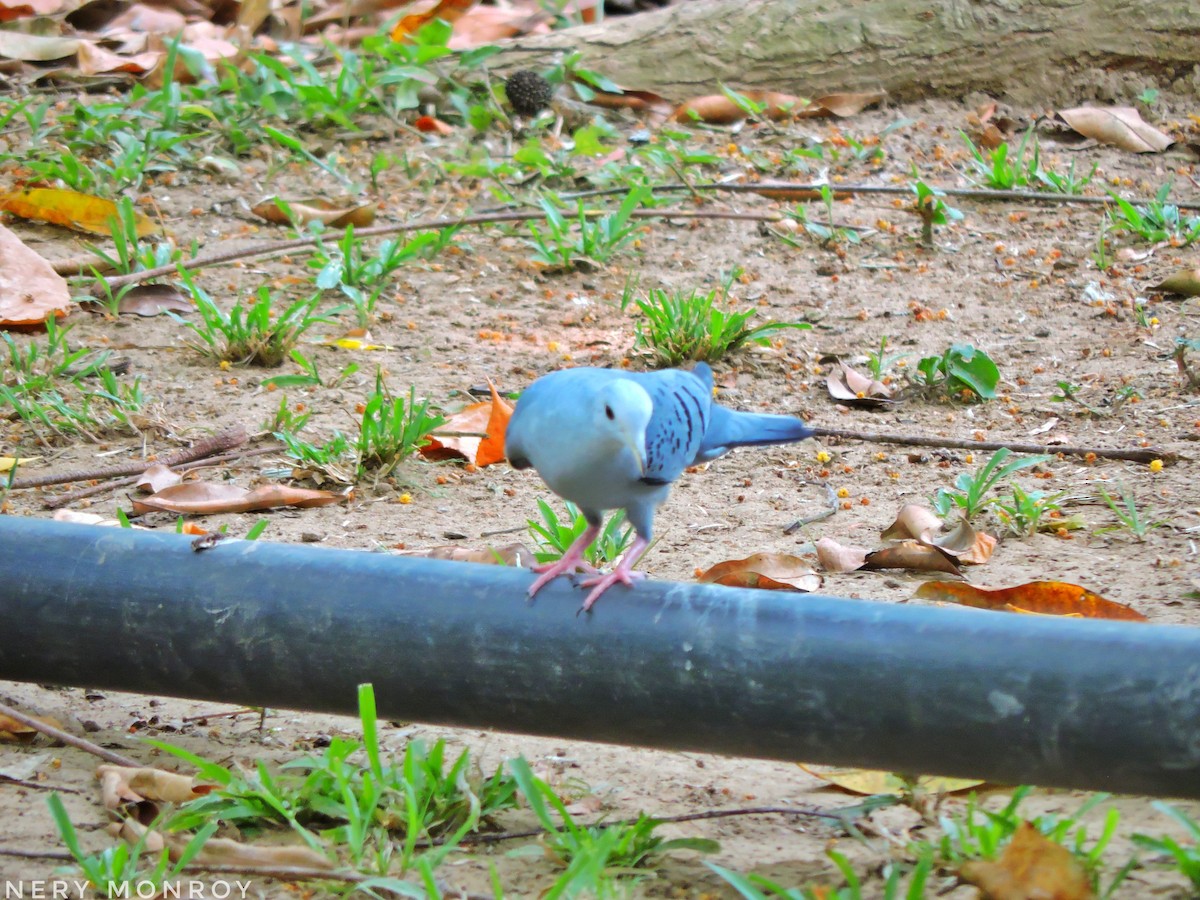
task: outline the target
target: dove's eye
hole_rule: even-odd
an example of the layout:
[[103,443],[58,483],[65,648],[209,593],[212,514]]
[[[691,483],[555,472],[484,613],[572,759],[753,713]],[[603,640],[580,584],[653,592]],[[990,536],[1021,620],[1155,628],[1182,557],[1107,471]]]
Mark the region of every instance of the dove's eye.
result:
[[605,405],[605,415],[609,420],[613,420],[615,417],[613,410],[611,406]]

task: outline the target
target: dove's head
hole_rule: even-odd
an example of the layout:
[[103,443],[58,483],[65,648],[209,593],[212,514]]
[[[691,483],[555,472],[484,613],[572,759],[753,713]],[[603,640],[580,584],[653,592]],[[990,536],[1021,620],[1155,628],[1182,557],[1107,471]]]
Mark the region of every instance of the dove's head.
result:
[[593,414],[596,431],[613,445],[627,448],[632,454],[637,464],[639,475],[644,473],[646,462],[646,433],[653,411],[653,405],[649,393],[633,380],[619,379],[609,382],[596,396],[596,404]]

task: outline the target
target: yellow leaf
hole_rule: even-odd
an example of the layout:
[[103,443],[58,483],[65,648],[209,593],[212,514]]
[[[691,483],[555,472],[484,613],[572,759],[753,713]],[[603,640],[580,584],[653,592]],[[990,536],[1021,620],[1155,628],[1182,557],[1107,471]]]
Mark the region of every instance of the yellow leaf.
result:
[[[912,792],[913,783],[897,774],[881,770],[812,766],[798,763],[799,767],[810,774],[850,792],[869,796],[880,795],[901,796]],[[928,793],[953,793],[972,789],[986,783],[982,780],[924,775],[916,776],[915,787]]]
[[[42,188],[33,188],[0,193],[0,209],[22,218],[38,220],[98,235],[111,235],[109,220],[118,218],[116,204],[106,199],[69,190]],[[160,227],[146,216],[134,212],[136,231],[139,238],[161,233]]]
[[42,457],[27,457],[23,458],[9,457],[0,457],[0,473],[10,472],[17,464],[24,465],[40,460]]

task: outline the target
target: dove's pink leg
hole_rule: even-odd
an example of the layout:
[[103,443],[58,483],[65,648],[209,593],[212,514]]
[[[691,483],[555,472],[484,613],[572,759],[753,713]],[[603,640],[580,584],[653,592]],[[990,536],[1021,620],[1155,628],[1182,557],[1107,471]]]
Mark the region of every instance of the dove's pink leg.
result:
[[609,574],[590,578],[582,582],[581,586],[594,588],[583,601],[582,611],[588,611],[597,600],[608,588],[617,583],[632,586],[634,580],[646,577],[644,572],[633,571],[633,567],[647,549],[649,543],[642,536],[638,535],[628,551],[624,555],[619,565]]
[[595,568],[584,562],[583,557],[584,551],[596,538],[600,531],[600,525],[589,526],[570,546],[558,561],[537,566],[532,570],[541,574],[529,588],[527,596],[532,597],[551,580],[563,574],[571,574],[581,567],[594,572]]

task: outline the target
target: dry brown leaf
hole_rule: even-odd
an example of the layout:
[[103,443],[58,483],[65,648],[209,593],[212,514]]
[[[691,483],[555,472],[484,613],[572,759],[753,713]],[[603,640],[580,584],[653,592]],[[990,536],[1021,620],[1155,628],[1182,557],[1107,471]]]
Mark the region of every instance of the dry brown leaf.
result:
[[453,31],[447,45],[449,49],[457,51],[465,50],[488,43],[528,34],[549,34],[551,18],[541,10],[530,11],[519,6],[486,5],[473,7],[455,21]]
[[788,590],[800,592],[810,592],[820,588],[823,579],[802,559],[788,554],[756,553],[744,559],[724,561],[716,564],[697,577],[699,582],[741,587],[775,590]]
[[609,109],[629,109],[635,111],[660,111],[668,115],[675,108],[665,97],[649,91],[624,89],[620,94],[597,90],[593,90],[593,97],[587,101],[588,105]]
[[1191,297],[1200,296],[1200,269],[1184,269],[1176,272],[1164,279],[1149,290]]
[[868,551],[861,547],[844,545],[830,538],[820,538],[815,545],[819,564],[827,571],[837,573],[854,571],[860,569],[864,564]]
[[965,583],[932,581],[922,585],[914,592],[914,597],[928,600],[955,603],[981,609],[1005,611],[1019,611],[1049,615],[1076,616],[1134,621],[1147,621],[1145,616],[1126,605],[1108,600],[1080,586],[1058,581],[1037,581],[1009,588],[993,589],[980,588]]
[[882,405],[891,399],[892,391],[880,381],[869,378],[843,362],[839,361],[839,368],[830,371],[827,377],[827,388],[832,398],[853,405],[872,407]]
[[[257,846],[245,845],[226,838],[210,838],[191,862],[198,864],[250,868],[255,867],[282,869],[293,867],[315,869],[332,869],[336,866],[327,856],[307,847],[295,846]],[[188,839],[183,835],[167,835],[170,855],[176,859],[187,845]]]
[[501,547],[471,548],[454,545],[445,545],[418,551],[407,552],[403,555],[463,562],[470,562],[486,564],[495,564],[527,568],[531,568],[536,561],[534,553],[524,544],[518,542]]
[[1028,822],[1022,822],[998,861],[976,860],[965,863],[959,871],[959,878],[980,888],[983,900],[1091,900],[1094,896],[1085,868],[1067,848],[1049,839]]
[[156,6],[140,3],[136,3],[109,21],[105,29],[106,37],[115,37],[124,32],[147,34],[161,34],[174,35],[182,32],[187,23],[186,17],[181,13],[163,6]]
[[880,534],[883,540],[897,540],[914,539],[932,543],[932,539],[942,528],[942,520],[931,510],[919,504],[907,504],[901,508],[894,521]]
[[134,314],[144,317],[152,317],[167,311],[186,313],[194,311],[195,305],[183,296],[176,287],[166,284],[135,285],[121,297],[118,307],[119,314]]
[[323,30],[323,26],[353,19],[372,16],[376,13],[407,6],[413,0],[348,0],[348,2],[334,3],[324,10],[305,19],[303,25],[304,33],[311,33]]
[[1060,111],[1056,114],[1073,129],[1087,137],[1136,153],[1159,152],[1170,146],[1173,142],[1169,137],[1142,120],[1138,109],[1131,107],[1080,107]]
[[[328,226],[342,228],[352,224],[355,228],[367,227],[375,223],[376,207],[373,203],[357,205],[349,201],[334,202],[320,197],[286,201],[297,224],[304,225],[317,220]],[[288,225],[292,223],[273,197],[256,204],[250,211],[273,224]]]
[[25,328],[42,324],[52,316],[60,318],[67,316],[71,304],[70,291],[65,280],[54,271],[50,263],[28,247],[10,230],[0,225],[0,328],[10,327]]
[[[0,209],[22,218],[47,222],[92,234],[111,236],[109,221],[118,217],[116,204],[110,200],[69,190],[48,188],[29,188],[21,190],[0,193]],[[134,212],[136,234],[141,238],[160,233],[159,226],[142,214]]]
[[155,494],[182,481],[182,476],[160,463],[156,463],[145,470],[134,485],[137,489],[146,493]]
[[178,804],[195,799],[212,791],[215,786],[203,784],[197,785],[193,777],[150,767],[132,767],[104,764],[97,767],[95,776],[101,783],[101,794],[106,809],[117,810],[128,803],[140,803],[145,800],[168,802]]
[[285,506],[304,508],[329,505],[348,499],[348,494],[319,490],[298,488],[285,485],[265,485],[249,491],[233,485],[198,482],[190,482],[169,487],[147,498],[133,500],[133,513],[137,515],[158,511],[190,515],[255,511]]
[[81,74],[89,76],[111,73],[126,73],[141,75],[151,71],[157,66],[162,55],[153,51],[126,56],[106,49],[89,40],[81,40],[78,47],[77,60],[78,69]]
[[957,575],[962,575],[954,556],[934,545],[911,540],[899,542],[891,546],[868,553],[863,568],[868,570],[898,568],[909,569],[917,571],[934,571]]
[[807,107],[796,115],[801,118],[809,118],[833,116],[842,118],[855,115],[867,107],[875,105],[887,97],[887,91],[833,93],[817,98]]

